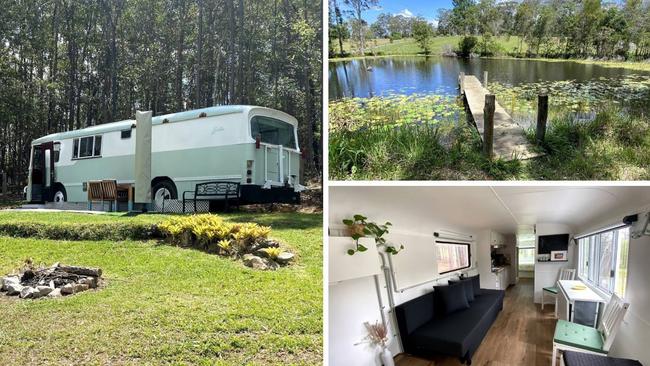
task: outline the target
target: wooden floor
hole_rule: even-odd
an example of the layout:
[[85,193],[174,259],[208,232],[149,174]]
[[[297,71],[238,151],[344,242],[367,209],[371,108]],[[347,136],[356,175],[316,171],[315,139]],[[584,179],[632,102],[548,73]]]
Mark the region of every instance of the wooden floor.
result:
[[[472,366],[495,365],[538,365],[551,366],[552,340],[556,321],[553,315],[553,306],[545,306],[544,312],[540,311],[540,306],[533,303],[533,283],[531,279],[520,279],[518,284],[510,287],[507,291],[504,303],[504,308],[498,316],[472,358]],[[426,359],[400,354],[395,359],[397,366],[415,366],[462,365],[458,359],[447,357],[440,357],[433,359]]]
[[[524,131],[501,106],[497,102],[495,106],[493,147],[494,155],[507,161],[515,159],[527,159],[543,155],[534,151],[533,146],[526,137]],[[485,95],[490,93],[486,90],[476,76],[469,75],[464,77],[464,84],[465,96],[469,110],[475,122],[482,139],[484,135],[484,117]]]

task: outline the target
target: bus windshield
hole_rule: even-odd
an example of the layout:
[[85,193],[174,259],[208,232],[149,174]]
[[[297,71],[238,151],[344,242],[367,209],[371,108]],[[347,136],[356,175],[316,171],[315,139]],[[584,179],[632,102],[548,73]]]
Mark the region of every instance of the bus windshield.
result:
[[251,119],[251,134],[254,139],[260,136],[261,142],[277,145],[281,145],[284,147],[292,149],[297,149],[294,131],[294,127],[292,124],[268,117],[260,116],[256,116]]

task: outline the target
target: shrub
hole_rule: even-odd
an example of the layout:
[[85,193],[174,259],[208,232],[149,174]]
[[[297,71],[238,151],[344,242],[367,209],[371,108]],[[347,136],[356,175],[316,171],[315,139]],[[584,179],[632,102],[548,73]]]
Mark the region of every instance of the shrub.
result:
[[458,52],[461,57],[469,57],[472,52],[477,44],[478,42],[476,37],[472,36],[465,36],[460,40],[459,45],[459,52]]
[[278,258],[278,256],[282,253],[282,249],[281,249],[278,247],[271,247],[267,248],[261,249],[263,251],[268,255],[268,257],[274,260]]
[[0,235],[5,235],[15,237],[61,240],[145,240],[160,237],[160,233],[154,224],[125,222],[89,223],[56,223],[34,222],[10,221],[0,222]]
[[250,252],[256,249],[256,244],[266,240],[271,231],[271,227],[261,226],[255,223],[227,223],[220,216],[208,214],[174,217],[159,224],[158,228],[165,237],[174,244],[182,246],[194,246],[209,249],[215,245],[220,252],[229,254]]

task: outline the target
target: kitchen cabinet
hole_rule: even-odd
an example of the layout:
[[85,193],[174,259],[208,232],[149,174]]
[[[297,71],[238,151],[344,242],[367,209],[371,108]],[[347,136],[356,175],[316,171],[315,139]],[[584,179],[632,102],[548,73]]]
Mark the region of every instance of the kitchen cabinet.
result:
[[505,243],[505,238],[502,234],[492,231],[490,233],[490,245],[504,245]]
[[509,272],[510,271],[509,267],[499,267],[496,271],[491,273],[490,289],[506,290],[510,283]]

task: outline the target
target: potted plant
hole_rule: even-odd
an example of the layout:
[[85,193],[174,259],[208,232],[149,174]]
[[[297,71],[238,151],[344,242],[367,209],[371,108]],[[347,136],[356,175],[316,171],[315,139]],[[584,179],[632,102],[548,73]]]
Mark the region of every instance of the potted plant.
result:
[[389,232],[389,227],[393,225],[390,222],[380,225],[374,222],[368,221],[367,217],[359,214],[355,214],[352,219],[345,219],[341,221],[348,227],[348,234],[355,242],[356,249],[350,249],[346,252],[350,255],[353,255],[357,252],[363,252],[367,250],[366,247],[359,243],[359,239],[363,237],[370,236],[374,238],[377,246],[384,246],[386,253],[394,255],[398,254],[405,246],[400,244],[399,249],[394,246],[388,245],[386,244],[386,240],[383,236]]

